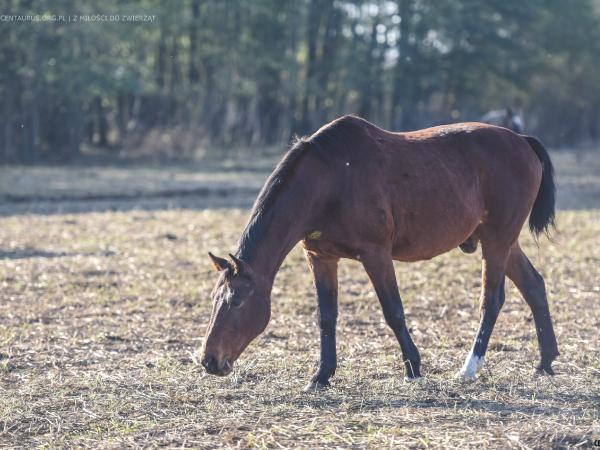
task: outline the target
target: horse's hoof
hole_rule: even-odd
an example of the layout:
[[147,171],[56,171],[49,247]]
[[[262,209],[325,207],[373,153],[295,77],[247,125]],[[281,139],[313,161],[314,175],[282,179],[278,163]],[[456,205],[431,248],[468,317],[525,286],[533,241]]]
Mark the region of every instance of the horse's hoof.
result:
[[311,381],[304,387],[303,391],[306,392],[312,392],[324,389],[330,386],[329,382],[324,383],[317,381]]
[[543,355],[540,360],[540,361],[535,370],[535,374],[539,376],[549,375],[551,376],[556,374],[552,368],[552,364],[554,360],[558,354],[550,356]]
[[416,379],[421,377],[420,368],[420,362],[415,362],[413,363],[409,361],[405,361],[405,379],[409,378],[410,379]]
[[541,365],[537,367],[536,368],[534,372],[534,376],[540,377],[541,376],[553,376],[556,374],[555,373],[551,366],[541,366]]
[[404,376],[404,381],[407,382],[413,382],[411,383],[417,382],[423,379],[421,375],[417,375],[419,376],[412,376],[414,377],[408,376]]
[[477,374],[480,372],[484,365],[485,357],[483,356],[477,356],[470,353],[464,364],[457,375],[458,378],[473,380],[477,379]]
[[460,370],[460,371],[456,373],[455,378],[459,380],[468,381],[475,381],[477,378],[477,374],[478,373],[474,372],[473,373],[462,370]]

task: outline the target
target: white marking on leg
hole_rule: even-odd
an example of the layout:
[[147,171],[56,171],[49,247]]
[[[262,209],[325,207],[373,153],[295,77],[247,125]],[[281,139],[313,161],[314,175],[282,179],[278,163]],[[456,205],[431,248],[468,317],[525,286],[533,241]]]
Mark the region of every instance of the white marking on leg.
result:
[[463,366],[458,375],[463,378],[475,379],[478,373],[483,366],[485,358],[484,356],[479,357],[470,352],[467,357]]
[[311,392],[323,389],[327,387],[327,386],[322,384],[317,381],[310,381],[303,389],[304,392]]

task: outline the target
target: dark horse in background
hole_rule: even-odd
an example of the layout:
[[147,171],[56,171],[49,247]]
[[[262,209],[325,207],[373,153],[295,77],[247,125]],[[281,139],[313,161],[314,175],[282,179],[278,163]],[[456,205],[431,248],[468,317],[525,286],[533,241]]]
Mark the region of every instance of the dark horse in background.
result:
[[399,341],[408,379],[420,376],[420,355],[409,333],[394,271],[393,260],[414,261],[430,259],[459,246],[470,253],[481,243],[482,265],[481,322],[471,350],[459,375],[473,379],[482,366],[489,339],[505,298],[504,287],[505,274],[513,281],[530,307],[534,318],[541,356],[537,371],[553,374],[551,365],[558,353],[543,280],[519,246],[518,239],[522,227],[529,214],[529,228],[536,235],[548,230],[554,219],[555,190],[552,165],[548,153],[535,138],[519,135],[505,128],[478,123],[453,124],[407,133],[388,132],[358,117],[345,116],[326,125],[311,136],[298,141],[274,170],[257,198],[235,254],[226,259],[209,254],[220,275],[212,294],[214,305],[204,344],[202,364],[210,374],[227,375],[246,346],[265,329],[270,318],[272,284],[285,257],[297,243],[301,242],[314,278],[318,301],[321,347],[319,367],[309,384],[310,388],[326,386],[336,369],[337,268],[340,257],[361,261],[374,286],[386,320]]
[[523,120],[520,114],[516,112],[513,108],[509,107],[502,109],[489,111],[478,120],[481,122],[493,125],[495,125],[507,128],[517,133],[524,133],[524,127]]

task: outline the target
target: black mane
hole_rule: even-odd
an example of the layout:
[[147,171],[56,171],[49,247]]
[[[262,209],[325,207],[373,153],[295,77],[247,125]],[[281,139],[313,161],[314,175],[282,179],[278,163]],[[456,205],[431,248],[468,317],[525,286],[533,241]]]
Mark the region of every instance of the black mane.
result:
[[291,147],[269,177],[259,194],[253,206],[248,223],[240,239],[237,254],[242,259],[246,258],[266,232],[266,227],[271,216],[275,213],[271,207],[275,201],[283,191],[304,157],[309,154],[322,161],[327,165],[331,165],[331,161],[337,157],[346,157],[347,152],[357,140],[364,136],[365,129],[375,126],[367,121],[356,116],[348,115],[340,118],[323,127],[311,136],[296,139]]
[[249,221],[239,241],[238,256],[243,259],[252,250],[254,245],[265,233],[266,215],[271,214],[270,207],[281,193],[302,159],[309,150],[310,144],[308,138],[304,137],[296,140],[290,149],[276,167],[267,180],[260,192],[254,204],[251,212]]

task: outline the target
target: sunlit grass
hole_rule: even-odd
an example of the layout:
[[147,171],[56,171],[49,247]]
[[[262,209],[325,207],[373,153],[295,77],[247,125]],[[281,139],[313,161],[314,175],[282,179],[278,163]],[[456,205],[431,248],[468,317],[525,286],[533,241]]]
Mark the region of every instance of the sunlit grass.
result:
[[0,261],[1,372],[0,440],[8,445],[95,446],[141,445],[150,442],[173,446],[397,446],[437,446],[445,443],[461,447],[575,444],[597,433],[600,374],[598,330],[600,212],[560,212],[561,232],[552,243],[543,239],[538,248],[525,236],[525,249],[546,278],[561,354],[555,365],[558,375],[553,378],[534,378],[531,373],[537,358],[537,346],[529,311],[512,286],[493,336],[487,362],[479,381],[467,384],[454,379],[475,332],[478,317],[479,257],[454,251],[428,262],[397,265],[397,273],[413,336],[422,353],[425,379],[416,383],[403,382],[398,345],[386,325],[365,273],[357,262],[342,262],[340,274],[339,367],[330,390],[307,394],[300,392],[316,364],[318,338],[311,280],[300,249],[293,250],[277,278],[273,296],[273,318],[267,330],[240,359],[232,376],[224,379],[206,376],[195,363],[211,307],[208,295],[215,278],[206,255],[207,251],[231,252],[247,214],[239,210],[180,211],[76,214],[0,218],[0,245],[7,257]]

